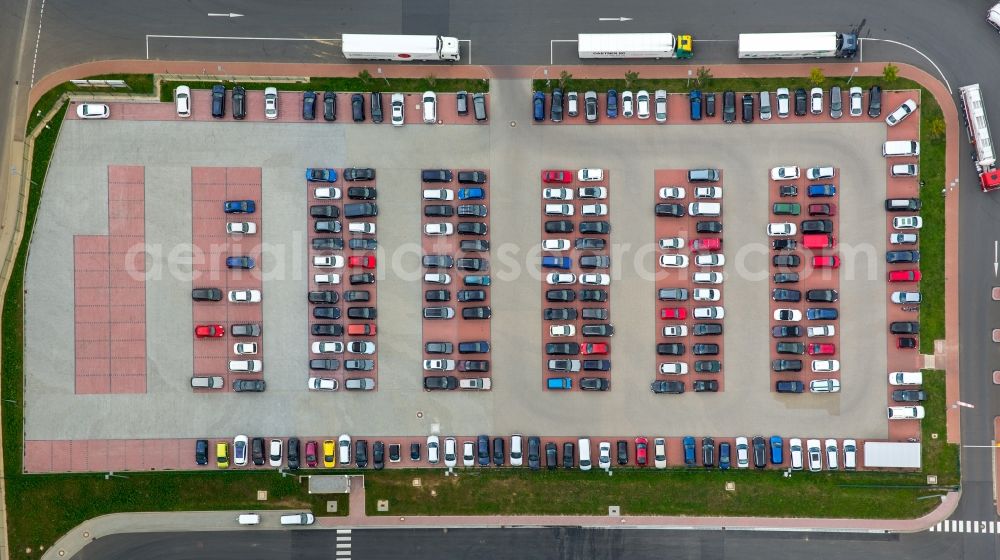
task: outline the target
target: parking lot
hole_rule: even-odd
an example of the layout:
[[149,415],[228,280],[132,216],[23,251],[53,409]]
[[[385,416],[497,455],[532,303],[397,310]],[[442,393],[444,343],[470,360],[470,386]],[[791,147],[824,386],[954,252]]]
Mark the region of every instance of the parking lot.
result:
[[[887,351],[886,216],[878,202],[885,198],[887,167],[879,152],[887,134],[884,122],[861,119],[834,124],[790,120],[781,126],[690,124],[673,113],[666,127],[528,126],[529,85],[519,81],[492,81],[490,126],[359,126],[349,123],[222,122],[158,120],[66,121],[47,179],[26,276],[26,440],[231,437],[236,433],[314,434],[319,426],[372,439],[433,433],[585,433],[591,436],[774,433],[822,437],[885,438],[886,360],[903,370],[908,362]],[[304,389],[309,354],[310,286],[308,206],[315,203],[301,186],[303,169],[320,164],[333,168],[370,167],[378,170],[378,366],[378,390],[361,394],[315,394]],[[835,395],[780,395],[773,392],[769,245],[764,227],[772,218],[770,168],[785,165],[837,165],[840,257],[838,345],[842,391]],[[190,334],[192,271],[203,267],[201,252],[193,253],[192,167],[259,168],[261,220],[259,273],[267,392],[251,395],[193,393],[189,387],[197,341]],[[653,350],[663,324],[652,301],[656,290],[658,222],[651,209],[649,185],[660,185],[659,169],[717,168],[724,173],[725,300],[723,385],[719,394],[664,396],[649,391],[660,360]],[[543,202],[537,191],[542,169],[579,169],[585,166],[606,169],[611,237],[610,323],[614,324],[612,390],[602,393],[545,391],[539,387],[539,368],[546,360],[539,334],[548,329],[540,308],[546,286],[539,263]],[[491,390],[488,395],[422,391],[424,275],[422,228],[421,168],[489,170],[490,292]],[[84,396],[74,389],[75,357],[72,352],[52,353],[52,347],[74,348],[73,318],[65,294],[74,292],[73,270],[60,264],[72,261],[74,235],[108,235],[108,164],[115,161],[145,167],[146,366],[144,393]]]

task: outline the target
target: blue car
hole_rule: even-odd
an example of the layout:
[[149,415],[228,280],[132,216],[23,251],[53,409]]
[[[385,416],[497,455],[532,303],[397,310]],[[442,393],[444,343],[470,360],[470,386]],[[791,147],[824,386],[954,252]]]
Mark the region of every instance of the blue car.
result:
[[323,168],[307,168],[305,175],[306,180],[310,182],[337,182],[337,174],[335,169]]
[[686,466],[696,466],[696,445],[695,438],[691,436],[686,436],[683,438],[684,458],[684,462]]
[[731,448],[729,443],[724,442],[719,445],[719,468],[722,470],[726,470],[730,469],[731,465]]
[[838,319],[838,310],[835,308],[808,308],[806,314],[807,320],[834,320]]
[[769,441],[770,445],[770,460],[772,465],[779,465],[783,464],[783,444],[781,436],[771,436]]
[[535,91],[533,98],[533,117],[536,122],[544,121],[545,117],[545,94],[540,91]]
[[255,263],[251,257],[246,256],[238,256],[234,257],[226,257],[226,267],[232,269],[254,269]]
[[702,119],[702,93],[698,90],[692,90],[689,95],[690,105],[690,118],[694,121],[698,121]]
[[467,286],[491,286],[491,277],[488,275],[471,275],[464,278],[464,284]]
[[547,388],[551,390],[567,390],[572,388],[572,378],[566,377],[554,377],[547,379]]
[[485,198],[485,193],[484,189],[476,187],[478,188],[465,188],[459,189],[458,194],[459,200],[479,200]]
[[618,115],[618,96],[617,91],[613,89],[608,89],[607,95],[606,114],[608,118],[616,118]]
[[249,214],[255,212],[255,203],[251,200],[240,200],[236,201],[224,201],[224,212],[229,214],[238,213],[245,213]]
[[543,256],[541,264],[543,268],[554,268],[567,270],[571,268],[572,264],[572,261],[570,257],[565,257]]
[[807,193],[809,197],[833,197],[836,193],[835,185],[829,184],[813,184],[808,187]]

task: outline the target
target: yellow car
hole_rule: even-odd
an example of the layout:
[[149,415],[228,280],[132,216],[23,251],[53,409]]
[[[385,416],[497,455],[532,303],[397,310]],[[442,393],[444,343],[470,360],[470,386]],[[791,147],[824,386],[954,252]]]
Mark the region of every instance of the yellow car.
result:
[[335,442],[332,440],[324,440],[323,445],[323,466],[326,468],[333,468],[335,465]]
[[216,457],[217,467],[221,469],[229,468],[228,446],[228,442],[217,442],[216,447]]

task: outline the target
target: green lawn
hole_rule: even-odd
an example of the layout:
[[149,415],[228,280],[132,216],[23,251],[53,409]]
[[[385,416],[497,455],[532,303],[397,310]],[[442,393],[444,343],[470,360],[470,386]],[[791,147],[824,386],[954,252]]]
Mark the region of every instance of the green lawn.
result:
[[[922,423],[922,451],[923,473],[938,475],[938,484],[948,486],[959,485],[960,457],[958,444],[947,444],[946,423],[947,404],[945,388],[945,372],[941,370],[923,370],[923,388],[928,394],[928,400],[923,403],[926,415]],[[936,434],[936,439],[931,435]]]
[[488,80],[467,78],[461,79],[441,79],[430,76],[422,78],[390,78],[384,79],[376,77],[364,79],[357,77],[313,78],[306,82],[278,82],[272,83],[258,82],[210,81],[162,81],[160,95],[161,101],[173,101],[173,90],[179,85],[186,85],[194,89],[210,89],[214,84],[223,83],[228,89],[238,84],[249,90],[261,90],[272,85],[280,91],[315,91],[358,92],[375,91],[398,92],[420,92],[431,90],[438,92],[455,92],[464,90],[472,93],[489,91]]

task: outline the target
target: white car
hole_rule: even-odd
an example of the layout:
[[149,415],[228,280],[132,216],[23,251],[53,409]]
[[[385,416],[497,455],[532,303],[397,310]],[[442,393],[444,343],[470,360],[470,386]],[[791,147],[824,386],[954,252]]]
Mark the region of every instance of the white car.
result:
[[583,168],[578,171],[578,180],[582,182],[601,181],[604,177],[603,169],[597,168]]
[[191,117],[191,95],[190,88],[185,85],[180,85],[175,89],[174,94],[177,115],[183,118]]
[[544,200],[564,200],[566,201],[573,200],[573,191],[569,188],[544,188],[542,195]]
[[818,379],[810,381],[809,387],[810,393],[835,393],[840,391],[840,382],[835,379]]
[[922,385],[922,372],[918,371],[914,372],[898,371],[896,372],[892,372],[888,374],[888,381],[890,385],[898,386],[901,385]]
[[110,111],[108,106],[104,104],[94,103],[82,103],[77,106],[77,116],[81,119],[107,119],[110,115]]
[[425,91],[422,97],[422,104],[423,122],[427,124],[433,124],[437,122],[436,99],[436,94],[432,91]]
[[340,274],[315,274],[314,277],[314,282],[318,284],[340,284]]
[[511,466],[522,466],[523,462],[523,437],[519,434],[515,434],[511,436],[510,451],[510,462]]
[[831,337],[835,335],[835,329],[834,325],[824,325],[822,326],[811,326],[807,328],[807,337]]
[[446,273],[425,273],[424,277],[424,281],[428,283],[446,285],[451,283],[451,276]]
[[773,316],[774,320],[777,321],[800,322],[802,318],[802,314],[800,310],[788,308],[775,309]]
[[717,266],[724,266],[725,262],[725,258],[723,254],[717,253],[712,253],[710,254],[706,254],[696,255],[695,260],[695,265],[700,266],[710,267]]
[[459,380],[459,389],[466,390],[491,390],[491,378],[468,378]]
[[812,114],[819,115],[823,113],[823,99],[824,93],[821,87],[815,87],[810,90],[811,109],[810,109]]
[[655,119],[657,123],[663,123],[667,122],[668,112],[667,91],[662,89],[660,90],[656,90],[654,94],[655,98]]
[[549,370],[563,372],[579,372],[581,367],[581,360],[561,360],[549,359],[547,365]]
[[735,456],[737,468],[745,469],[749,467],[749,443],[747,437],[740,436],[735,439]]
[[547,239],[542,241],[542,249],[548,251],[565,251],[570,249],[571,245],[569,239]]
[[793,223],[787,222],[781,223],[769,223],[766,228],[766,232],[768,236],[792,236],[796,234],[797,230],[797,226]]
[[919,175],[919,166],[916,164],[894,164],[890,169],[890,175],[894,177],[915,177]]
[[913,244],[917,243],[918,238],[917,234],[909,233],[894,233],[889,235],[889,244]]
[[701,288],[697,288],[693,290],[693,301],[718,301],[721,297],[721,291],[717,289]]
[[700,284],[722,284],[724,280],[723,274],[719,272],[697,272],[693,274],[693,282]]
[[661,187],[659,190],[659,197],[662,199],[683,199],[686,194],[684,187],[676,186],[670,186],[668,187]]
[[659,248],[664,250],[671,249],[680,249],[685,247],[685,239],[681,237],[672,237],[670,238],[662,238],[658,240],[658,244]]
[[835,177],[835,168],[831,166],[818,166],[807,169],[806,176],[808,180],[829,179]]
[[426,371],[454,371],[456,364],[455,360],[445,359],[431,359],[423,361],[423,369]]
[[664,438],[654,438],[654,466],[658,469],[665,469],[667,465],[666,456],[666,446]]
[[925,415],[925,411],[923,406],[894,406],[892,407],[888,407],[887,416],[889,420],[916,419],[923,419]]
[[246,235],[255,234],[257,230],[255,222],[231,222],[226,224],[226,230],[228,234],[241,234]]
[[893,303],[900,304],[919,304],[922,300],[920,292],[914,292],[896,291],[891,293],[890,299]]
[[588,273],[580,276],[580,284],[594,286],[608,286],[610,283],[610,277],[608,274]]
[[440,200],[449,201],[454,200],[454,192],[450,189],[427,189],[423,190],[423,200]]
[[474,466],[475,460],[475,453],[474,442],[470,441],[465,441],[467,442],[463,442],[463,454],[462,458],[464,467],[470,467]]
[[336,391],[339,385],[337,380],[330,378],[309,377],[307,386],[309,390],[330,391]]
[[270,441],[268,457],[269,466],[274,467],[281,467],[282,463],[282,439],[271,439]]
[[776,91],[777,113],[779,118],[787,118],[789,115],[789,88],[778,88]]
[[455,438],[449,437],[445,439],[444,452],[444,463],[446,467],[453,468],[457,466],[457,443]]
[[433,236],[452,235],[454,232],[454,226],[450,223],[428,223],[430,224],[425,224],[424,229],[425,234],[429,236]]
[[856,453],[857,451],[857,442],[853,439],[846,439],[843,441],[844,455],[844,470],[855,470],[857,463]]
[[693,317],[696,319],[723,319],[725,315],[724,308],[720,306],[713,306],[711,307],[695,307],[693,311]]
[[722,188],[715,186],[709,186],[707,187],[699,187],[695,188],[694,195],[695,198],[704,199],[722,199]]
[[428,463],[432,464],[436,464],[439,462],[440,444],[439,436],[434,435],[429,435],[426,441]]
[[790,459],[790,463],[792,470],[799,471],[803,469],[802,442],[800,438],[791,438],[789,441]]
[[576,329],[574,325],[568,324],[563,325],[552,325],[549,327],[550,337],[570,337],[576,335]]
[[670,268],[684,268],[688,266],[689,261],[687,255],[673,254],[664,254],[659,257],[659,263],[661,267]]
[[798,179],[800,176],[800,170],[798,166],[779,166],[771,169],[770,175],[772,180],[785,180]]
[[312,352],[316,354],[331,353],[344,353],[344,343],[339,341],[318,341],[312,343],[311,348]]
[[313,256],[313,264],[315,267],[328,268],[342,268],[344,265],[344,257],[341,255],[328,255],[324,256]]
[[261,300],[261,292],[258,290],[233,290],[228,292],[228,301],[232,303],[259,303]]
[[634,97],[631,91],[626,90],[622,92],[621,96],[622,116],[625,118],[632,118],[634,115]]
[[374,342],[368,341],[362,341],[354,340],[347,343],[347,352],[353,354],[370,355],[374,354],[376,347]]
[[245,466],[248,464],[249,446],[249,440],[248,436],[243,435],[239,435],[234,438],[234,466]]
[[839,466],[838,455],[839,457],[839,451],[836,439],[825,439],[825,448],[827,459],[827,465],[829,470],[838,470]]
[[611,469],[611,443],[603,440],[599,445],[599,451],[598,464],[599,468],[606,470]]
[[546,280],[549,285],[568,284],[572,284],[576,283],[577,278],[575,274],[567,273],[550,273],[546,275]]
[[318,187],[314,189],[314,197],[317,199],[340,199],[342,195],[340,188],[334,187]]
[[809,469],[812,472],[820,472],[822,469],[822,450],[820,446],[820,440],[816,439],[808,439],[806,445],[806,449],[808,457]]
[[648,91],[644,90],[639,90],[636,95],[636,107],[637,117],[640,119],[648,119],[650,115],[650,99]]
[[668,325],[663,327],[662,332],[664,337],[680,337],[687,336],[688,332],[688,329],[686,325]]
[[608,214],[608,206],[605,204],[593,204],[589,205],[583,205],[580,215],[589,217],[604,216]]
[[236,372],[257,373],[262,371],[262,360],[230,360],[228,363],[228,368],[230,372]]
[[819,373],[836,372],[840,370],[840,362],[837,360],[812,360],[811,369],[813,373]]
[[267,87],[264,91],[264,114],[266,119],[270,120],[274,120],[278,118],[278,108],[277,104],[278,100],[278,93],[276,87]]
[[545,215],[550,216],[561,216],[568,217],[574,215],[574,209],[573,205],[567,204],[546,204],[544,208]]
[[861,116],[863,114],[862,101],[863,91],[861,87],[855,86],[850,88],[849,93],[849,114],[853,117]]
[[688,373],[688,364],[684,362],[665,362],[659,364],[659,373],[667,375],[682,375]]
[[891,127],[896,125],[916,110],[917,106],[916,102],[911,99],[907,99],[902,105],[886,117],[885,121],[887,125]]
[[405,117],[404,105],[405,99],[404,95],[401,93],[393,93],[391,97],[391,122],[393,126],[403,126]]
[[608,192],[606,187],[596,186],[589,187],[578,187],[578,194],[581,199],[606,199]]
[[922,218],[919,216],[899,216],[893,218],[893,228],[901,230],[906,229],[920,229],[922,226]]
[[242,342],[240,343],[235,343],[233,347],[233,353],[239,355],[253,355],[257,354],[258,347],[257,343],[253,342],[246,343]]

